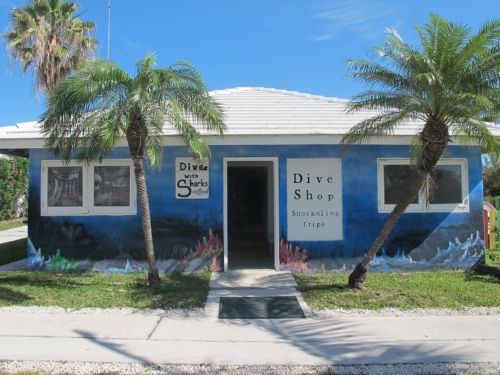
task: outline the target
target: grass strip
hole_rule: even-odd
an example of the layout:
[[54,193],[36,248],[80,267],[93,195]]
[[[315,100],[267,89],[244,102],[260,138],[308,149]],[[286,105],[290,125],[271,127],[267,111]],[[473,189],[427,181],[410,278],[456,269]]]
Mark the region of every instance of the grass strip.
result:
[[0,231],[11,229],[24,226],[25,224],[26,218],[20,218],[18,219],[11,220],[5,221],[0,221]]
[[92,273],[78,274],[58,274],[46,272],[23,272],[0,273],[0,306],[10,306],[14,305],[27,306],[58,306],[66,308],[83,308],[87,307],[102,308],[116,308],[120,307],[141,308],[159,308],[163,309],[203,307],[207,296],[209,287],[210,272],[202,272],[189,275],[162,275],[162,290],[155,290],[147,286],[147,275],[136,273],[123,275],[113,274]]
[[346,288],[348,275],[340,274],[294,274],[299,289],[309,306],[314,310],[341,308],[348,309],[367,309],[378,310],[384,308],[412,309],[417,308],[452,308],[456,309],[468,307],[500,307],[500,280],[490,276],[484,276],[469,274],[462,271],[431,271],[429,272],[395,273],[369,273],[365,290],[359,291],[350,290]]
[[495,248],[497,249],[487,249],[485,252],[485,263],[486,265],[496,267],[500,267],[500,247]]
[[27,239],[26,238],[0,244],[0,266],[6,264],[20,260],[26,258],[27,252]]

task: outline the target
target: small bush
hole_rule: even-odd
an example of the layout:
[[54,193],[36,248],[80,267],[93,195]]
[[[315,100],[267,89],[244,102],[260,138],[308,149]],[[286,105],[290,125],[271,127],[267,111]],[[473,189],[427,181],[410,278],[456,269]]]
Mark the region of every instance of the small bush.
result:
[[24,158],[0,158],[0,220],[7,220],[26,215],[27,207],[28,175],[28,159]]

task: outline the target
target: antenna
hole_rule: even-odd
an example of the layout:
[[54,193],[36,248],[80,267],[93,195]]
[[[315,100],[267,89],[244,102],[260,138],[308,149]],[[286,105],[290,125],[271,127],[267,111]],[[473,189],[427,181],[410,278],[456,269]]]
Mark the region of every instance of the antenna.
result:
[[107,46],[107,58],[109,61],[110,57],[110,45],[111,27],[111,0],[108,0],[108,19]]

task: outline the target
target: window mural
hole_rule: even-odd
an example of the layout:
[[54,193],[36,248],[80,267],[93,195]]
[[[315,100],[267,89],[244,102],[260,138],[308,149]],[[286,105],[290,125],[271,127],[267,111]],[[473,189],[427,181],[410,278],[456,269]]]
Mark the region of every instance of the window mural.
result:
[[131,159],[106,159],[100,162],[93,162],[86,164],[76,161],[71,161],[68,165],[60,160],[40,160],[42,171],[39,182],[42,205],[42,215],[51,217],[64,216],[125,215],[136,215],[137,210],[136,203],[136,188]]
[[94,206],[130,206],[130,166],[94,166]]
[[81,207],[83,203],[82,190],[83,190],[82,167],[48,167],[48,186],[47,199],[49,207]]

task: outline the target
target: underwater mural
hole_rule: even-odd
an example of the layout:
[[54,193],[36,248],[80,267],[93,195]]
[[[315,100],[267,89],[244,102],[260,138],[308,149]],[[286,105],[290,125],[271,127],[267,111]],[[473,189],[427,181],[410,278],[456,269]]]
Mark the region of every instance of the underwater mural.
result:
[[[35,247],[30,237],[28,241],[28,251],[27,255],[29,268],[42,271],[69,272],[99,271],[106,273],[116,273],[147,272],[147,265],[140,240],[129,241],[131,232],[127,232],[120,236],[114,236],[114,242],[106,242],[106,236],[101,234],[97,240],[89,236],[81,237],[83,244],[88,241],[103,252],[95,257],[95,253],[85,252],[83,247],[67,241],[66,237],[55,236],[49,239],[44,236],[39,237],[39,244],[47,244],[46,247]],[[209,229],[208,233],[197,241],[177,235],[170,237],[163,243],[161,235],[155,237],[158,271],[169,273],[191,272],[208,269],[219,272],[222,268],[223,245],[219,234]],[[78,228],[78,232],[86,232],[83,224],[73,224],[66,222],[60,226],[54,225],[65,234],[69,228]],[[164,222],[177,222],[177,220],[159,220],[160,225]],[[179,232],[182,234],[184,229],[181,225]],[[120,247],[120,251],[108,250]],[[136,236],[143,234],[138,230]],[[153,227],[155,234],[158,227]]]
[[[281,268],[299,272],[349,272],[364,255],[389,213],[380,209],[378,160],[382,158],[410,158],[409,146],[400,145],[355,145],[343,154],[338,145],[220,145],[211,147],[212,159],[197,166],[197,172],[180,170],[181,163],[188,165],[190,155],[183,146],[166,146],[161,171],[146,170],[155,250],[160,272],[190,272],[206,269],[223,270],[223,219],[224,215],[223,162],[224,157],[278,157],[279,194],[276,198],[279,204],[279,261]],[[28,256],[30,266],[35,269],[57,272],[96,271],[112,273],[146,272],[140,212],[129,214],[86,214],[58,216],[41,215],[42,160],[54,160],[53,156],[43,149],[32,149],[30,153],[29,235]],[[482,186],[480,149],[475,146],[449,146],[446,158],[463,160],[467,169],[448,168],[451,172],[466,174],[466,209],[405,212],[370,267],[375,271],[407,271],[437,268],[466,268],[474,264],[482,255],[484,245],[482,237]],[[129,196],[122,190],[120,180],[129,178],[123,168],[118,171],[98,171],[102,175],[113,172],[108,179],[98,179],[101,202],[128,202]],[[321,208],[332,212],[317,238],[311,230],[299,229],[303,222],[291,217],[291,211],[316,215]],[[127,148],[117,148],[109,155],[110,159],[127,159]],[[322,195],[323,200],[308,208],[308,194]],[[195,195],[182,200],[186,184],[191,184]],[[320,216],[307,221],[322,225]],[[391,194],[396,191],[392,185],[386,190]],[[438,198],[446,203],[447,193]],[[119,199],[113,199],[115,192],[122,194]],[[307,177],[316,179],[307,185]],[[313,174],[315,163],[319,172]],[[58,170],[60,177],[67,171]]]

